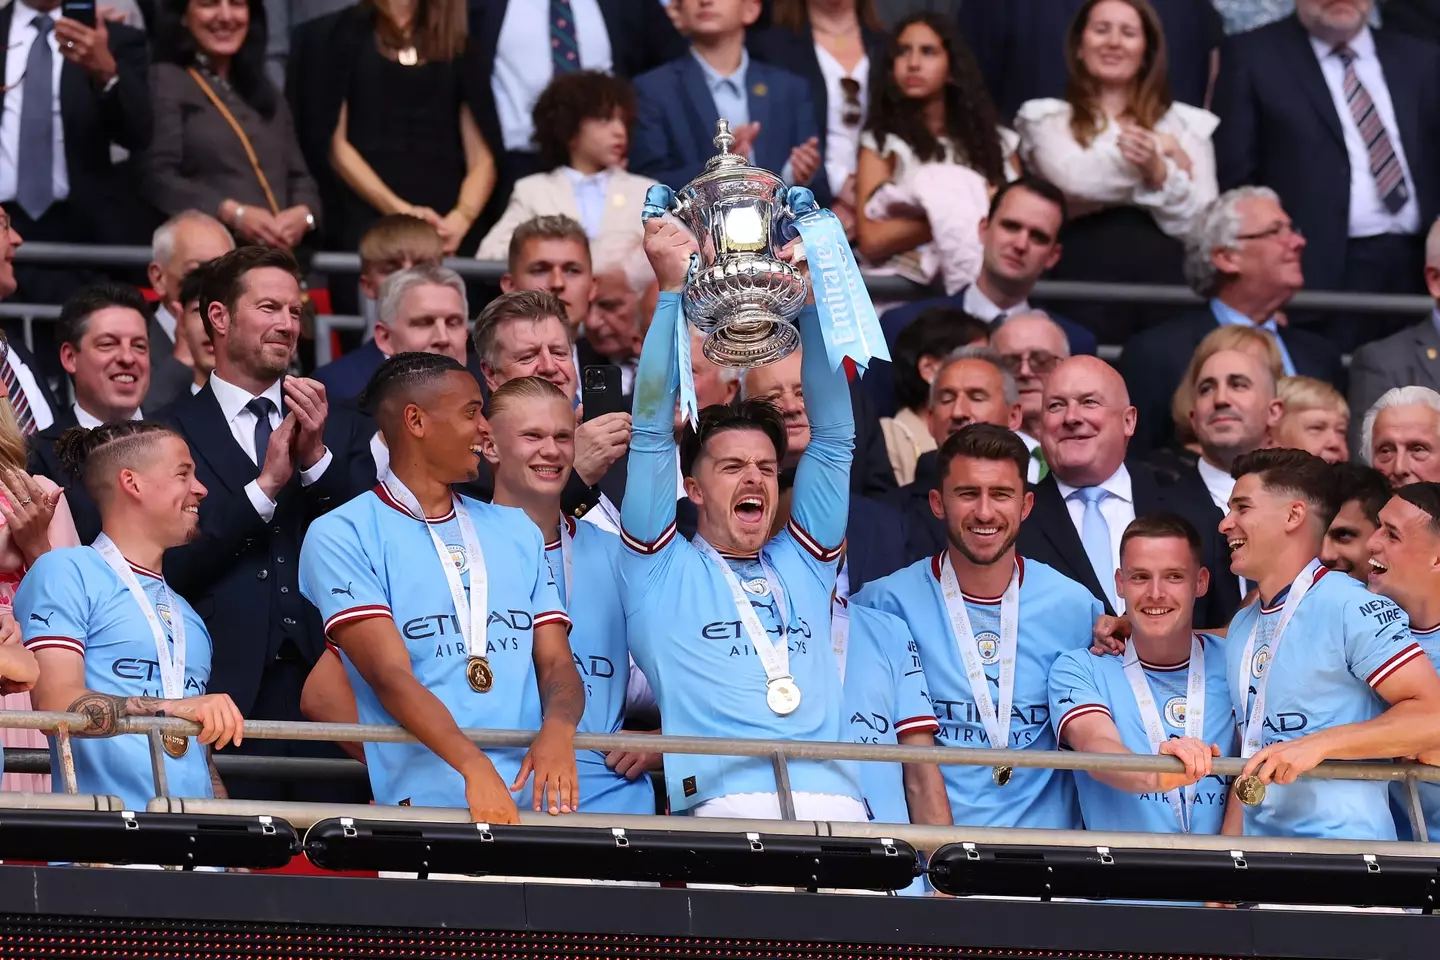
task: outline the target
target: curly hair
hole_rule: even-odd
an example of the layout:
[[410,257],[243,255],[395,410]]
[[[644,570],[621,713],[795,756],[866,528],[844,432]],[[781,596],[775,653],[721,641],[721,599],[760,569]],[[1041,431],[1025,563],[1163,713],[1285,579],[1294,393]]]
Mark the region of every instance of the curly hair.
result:
[[546,87],[536,102],[533,112],[536,145],[546,164],[552,168],[570,163],[570,144],[578,134],[585,119],[608,120],[619,110],[628,134],[633,131],[636,114],[635,91],[628,80],[595,71],[578,71],[559,76]]
[[923,102],[906,96],[895,80],[895,63],[899,53],[899,39],[908,27],[920,23],[938,35],[949,59],[949,75],[944,86],[945,132],[957,151],[959,160],[984,176],[995,187],[1005,183],[1004,156],[999,136],[1000,118],[973,53],[949,19],[933,13],[919,13],[901,20],[890,34],[883,55],[873,64],[869,87],[872,91],[866,128],[882,148],[887,135],[892,134],[909,145],[920,161],[943,161],[944,149],[924,121]]

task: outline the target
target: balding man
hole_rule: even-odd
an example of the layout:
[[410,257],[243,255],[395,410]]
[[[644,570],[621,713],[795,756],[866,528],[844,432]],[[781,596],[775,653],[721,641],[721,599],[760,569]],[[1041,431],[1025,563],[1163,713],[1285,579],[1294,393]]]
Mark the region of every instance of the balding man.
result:
[[1120,373],[1100,359],[1082,356],[1061,361],[1050,376],[1044,392],[1040,440],[1051,473],[1034,487],[1034,506],[1019,534],[1020,554],[1046,564],[1085,586],[1112,613],[1122,606],[1114,592],[1120,540],[1126,527],[1138,516],[1165,511],[1183,515],[1202,533],[1205,564],[1211,571],[1211,589],[1196,601],[1195,624],[1214,627],[1227,623],[1239,602],[1237,580],[1228,574],[1228,555],[1217,529],[1219,515],[1211,503],[1191,485],[1176,482],[1143,463],[1125,461],[1137,417]]
[[[1356,414],[1367,410],[1387,391],[1397,387],[1418,386],[1440,391],[1440,219],[1430,226],[1426,241],[1424,276],[1427,290],[1437,304],[1420,322],[1383,339],[1362,346],[1353,353],[1350,371],[1349,405]],[[1351,423],[1351,449],[1358,449],[1361,424],[1358,418]]]
[[[1004,365],[1016,380],[1023,416],[1021,435],[1033,452],[1037,446],[1045,384],[1057,365],[1070,356],[1070,348],[1064,329],[1043,311],[1029,311],[1009,317],[991,334],[991,346],[1001,355]],[[1048,471],[1042,459],[1040,463],[1040,476],[1031,478],[1038,481]]]
[[1221,350],[1210,357],[1197,371],[1193,387],[1194,401],[1189,420],[1203,452],[1195,470],[1220,513],[1228,512],[1228,501],[1236,482],[1231,469],[1238,458],[1266,445],[1270,432],[1279,422],[1285,408],[1277,396],[1275,380],[1267,365],[1252,352],[1240,350]]
[[1421,386],[1406,386],[1388,390],[1367,411],[1362,426],[1360,452],[1366,463],[1381,471],[1396,489],[1412,482],[1440,482],[1440,393]]
[[152,236],[152,252],[146,275],[159,300],[148,327],[152,373],[149,391],[144,400],[145,410],[159,410],[187,393],[194,379],[193,362],[188,343],[178,330],[178,324],[184,313],[180,290],[185,276],[197,267],[232,251],[236,244],[225,226],[213,217],[198,210],[189,210],[172,217],[155,230]]
[[[1005,369],[1000,355],[991,347],[967,346],[952,352],[936,372],[930,386],[929,428],[937,447],[966,425],[978,422],[991,423],[1014,431],[1019,429],[1022,419],[1018,390],[1013,376]],[[916,464],[914,480],[891,493],[886,500],[905,514],[907,525],[907,563],[937,553],[945,547],[946,537],[943,519],[935,515],[930,504],[930,491],[938,485],[937,449],[921,455]]]

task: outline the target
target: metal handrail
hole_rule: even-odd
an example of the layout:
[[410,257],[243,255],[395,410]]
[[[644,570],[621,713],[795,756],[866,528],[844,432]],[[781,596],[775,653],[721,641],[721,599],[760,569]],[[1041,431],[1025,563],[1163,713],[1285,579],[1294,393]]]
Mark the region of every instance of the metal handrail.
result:
[[[1069,281],[1042,281],[1033,292],[1037,299],[1191,306],[1203,300],[1187,287],[1173,285],[1122,284]],[[33,242],[16,249],[15,260],[22,264],[82,265],[142,268],[150,262],[151,249],[141,246],[111,246]],[[1434,308],[1434,302],[1426,296],[1360,293],[1318,290],[1300,291],[1289,303],[1286,309],[1322,312],[1355,312],[1422,315]],[[916,284],[899,276],[864,274],[867,289],[877,300],[913,300],[942,295],[940,289]],[[507,268],[503,261],[482,261],[469,258],[449,258],[444,263],[465,278],[497,283]],[[310,267],[323,273],[358,277],[361,261],[357,253],[329,251],[315,254]]]

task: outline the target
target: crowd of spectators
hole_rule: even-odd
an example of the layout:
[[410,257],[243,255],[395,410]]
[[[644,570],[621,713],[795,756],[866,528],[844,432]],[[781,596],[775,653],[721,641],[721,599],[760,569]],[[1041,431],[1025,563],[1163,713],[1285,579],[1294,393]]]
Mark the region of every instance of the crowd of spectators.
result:
[[[1125,577],[1128,537],[1183,540],[1194,561],[1193,627],[1222,635],[1232,619],[1273,600],[1232,519],[1258,476],[1284,475],[1305,496],[1328,484],[1315,555],[1332,571],[1365,582],[1392,492],[1440,481],[1440,83],[1436,24],[1417,0],[966,0],[962,3],[862,0],[366,1],[329,12],[254,0],[146,0],[77,22],[50,0],[13,0],[1,9],[0,300],[62,304],[31,350],[14,328],[0,360],[0,609],[0,672],[9,709],[91,709],[98,718],[166,712],[208,724],[205,742],[250,755],[340,757],[333,744],[239,738],[229,718],[355,720],[380,713],[434,733],[433,718],[394,707],[398,687],[375,682],[383,657],[342,627],[366,622],[335,540],[323,597],[301,567],[315,523],[334,512],[389,541],[383,520],[358,518],[366,497],[414,512],[384,481],[432,456],[438,440],[395,412],[395,399],[459,373],[502,425],[476,434],[477,475],[456,478],[457,493],[529,512],[549,544],[602,530],[641,554],[621,509],[655,438],[637,428],[647,333],[675,302],[655,239],[640,219],[646,191],[657,182],[679,188],[704,168],[718,117],[729,120],[736,150],[835,211],[867,269],[933,286],[934,297],[878,307],[891,356],[845,384],[855,444],[844,501],[844,545],[819,543],[837,569],[836,616],[865,618],[907,570],[940,571],[959,534],[942,492],[956,459],[1021,466],[1027,506],[1012,532],[1019,552],[1108,625],[1137,609]],[[169,627],[192,620],[208,641],[205,674],[171,691],[162,656],[147,679],[128,677],[91,637],[62,635],[45,614],[96,575],[59,558],[150,524],[154,556],[127,558]],[[835,390],[812,437],[814,347],[747,372],[710,364],[695,333],[690,356],[698,401],[752,417],[763,400],[779,415],[772,533],[805,528],[804,466],[833,444]],[[570,709],[547,625],[573,620],[575,655],[590,702],[571,730],[662,729],[668,684],[591,639],[567,556],[549,607],[533,607],[536,675],[547,720]],[[1071,827],[1071,818],[969,806],[947,770],[948,804],[935,802],[932,770],[905,764],[904,791],[917,822]],[[1036,301],[1042,279],[1188,285],[1205,303],[1180,309],[1097,301]],[[22,243],[122,244],[150,241],[148,276],[15,261]],[[1301,290],[1430,295],[1438,307],[1425,318],[1291,308]],[[360,800],[367,792],[339,782],[217,779],[192,770],[194,787],[261,799]],[[309,313],[352,303],[368,327],[328,365],[306,363]],[[706,504],[678,412],[673,536],[703,533]],[[157,493],[133,458],[175,457],[195,535],[154,520]],[[899,713],[887,742],[972,743],[953,713],[969,688],[942,702],[930,676],[936,719],[917,727]],[[692,805],[659,756],[610,755],[580,785],[667,773],[662,809]],[[535,437],[554,441],[556,528],[515,460]],[[1037,698],[1056,726],[1021,745],[1096,748],[1088,725],[1065,730],[1040,674]],[[597,416],[582,410],[587,371],[613,366],[623,401]],[[466,281],[442,262],[453,255],[506,263],[497,291]],[[358,251],[359,284],[306,269],[318,250]],[[368,752],[375,799],[411,801],[407,786],[375,779],[402,755]],[[897,607],[917,666],[933,642]],[[1110,786],[1164,798],[1172,781],[1161,779]],[[1269,533],[1281,554],[1305,549],[1289,526]],[[5,731],[6,746],[40,746],[37,734]],[[1265,450],[1304,450],[1315,462],[1265,458]],[[6,789],[43,789],[43,780],[6,775]]]

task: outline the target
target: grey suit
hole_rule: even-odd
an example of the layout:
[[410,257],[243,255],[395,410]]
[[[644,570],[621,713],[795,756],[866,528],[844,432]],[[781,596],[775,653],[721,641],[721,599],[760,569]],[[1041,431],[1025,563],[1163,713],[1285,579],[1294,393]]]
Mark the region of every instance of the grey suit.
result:
[[[141,160],[142,188],[147,200],[168,217],[193,208],[214,215],[223,201],[230,198],[242,204],[267,208],[268,202],[237,135],[185,69],[170,63],[155,63],[150,70],[150,83],[155,125],[154,138]],[[232,93],[211,84],[249,138],[281,210],[305,204],[319,220],[321,211],[318,192],[302,157],[287,104],[278,94],[275,113],[267,120]]]
[[1350,429],[1351,452],[1360,457],[1359,444],[1360,430],[1366,411],[1388,390],[1395,387],[1417,385],[1440,391],[1440,332],[1436,325],[1438,311],[1419,323],[1380,340],[1363,345],[1353,353],[1350,369],[1350,388],[1348,400],[1351,412]]

